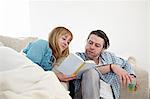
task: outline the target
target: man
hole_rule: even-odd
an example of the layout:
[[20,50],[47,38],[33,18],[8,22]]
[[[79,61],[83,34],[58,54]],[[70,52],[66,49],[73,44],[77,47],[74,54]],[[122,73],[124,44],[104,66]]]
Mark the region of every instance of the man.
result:
[[75,98],[79,99],[79,95],[80,96],[84,99],[119,99],[120,93],[119,94],[120,88],[120,84],[127,85],[127,84],[132,82],[132,80],[136,80],[134,72],[129,64],[124,59],[117,57],[113,54],[109,52],[105,51],[109,46],[109,40],[107,36],[103,31],[99,30],[95,30],[90,33],[87,39],[87,42],[85,48],[85,53],[77,53],[78,55],[86,61],[87,60],[93,60],[96,64],[96,68],[91,69],[83,73],[82,78],[79,78],[73,82],[75,89]]

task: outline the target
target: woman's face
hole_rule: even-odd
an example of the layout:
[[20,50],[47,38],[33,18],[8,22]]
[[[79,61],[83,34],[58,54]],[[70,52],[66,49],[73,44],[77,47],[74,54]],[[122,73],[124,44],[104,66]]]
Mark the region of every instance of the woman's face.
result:
[[71,41],[71,35],[69,33],[64,35],[59,37],[58,40],[58,44],[61,51],[62,52],[67,48],[68,48],[69,45]]

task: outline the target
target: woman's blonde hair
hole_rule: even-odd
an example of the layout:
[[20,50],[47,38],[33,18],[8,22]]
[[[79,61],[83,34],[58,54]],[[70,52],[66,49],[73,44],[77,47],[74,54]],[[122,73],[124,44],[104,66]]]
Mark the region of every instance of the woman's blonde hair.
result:
[[58,38],[67,34],[71,35],[71,41],[73,38],[73,36],[69,29],[68,29],[64,27],[57,27],[53,29],[49,34],[49,39],[48,37],[49,45],[49,46],[52,50],[53,55],[55,56],[56,60],[61,57],[66,57],[69,53],[69,47],[62,52],[61,51],[58,44]]

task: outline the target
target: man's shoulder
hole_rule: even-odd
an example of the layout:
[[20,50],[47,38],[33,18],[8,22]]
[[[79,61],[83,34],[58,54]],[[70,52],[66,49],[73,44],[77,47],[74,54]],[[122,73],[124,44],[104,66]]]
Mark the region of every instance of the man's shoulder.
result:
[[83,52],[78,52],[74,53],[77,54],[79,56],[85,56],[85,53]]
[[83,52],[77,52],[75,53],[83,59],[83,60],[87,60],[87,57],[85,53]]
[[103,56],[115,56],[115,54],[113,52],[105,51],[100,54]]
[[104,59],[105,60],[113,60],[111,59],[115,60],[116,56],[114,53],[107,51],[105,51],[101,53],[100,57]]

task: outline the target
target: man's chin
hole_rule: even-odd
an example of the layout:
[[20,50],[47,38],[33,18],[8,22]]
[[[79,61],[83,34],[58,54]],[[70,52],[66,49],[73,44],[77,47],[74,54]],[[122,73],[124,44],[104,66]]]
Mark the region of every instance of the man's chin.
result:
[[87,54],[87,56],[89,59],[93,59],[94,58],[93,55]]

